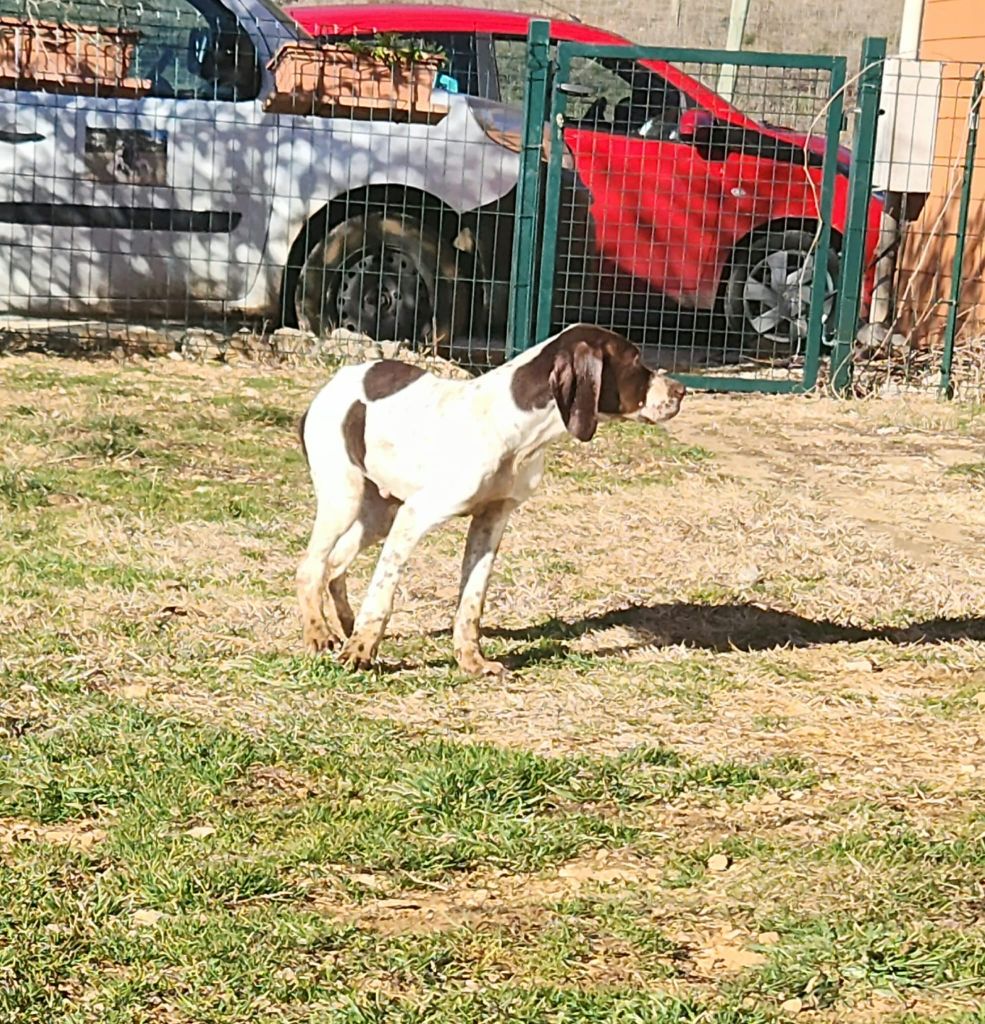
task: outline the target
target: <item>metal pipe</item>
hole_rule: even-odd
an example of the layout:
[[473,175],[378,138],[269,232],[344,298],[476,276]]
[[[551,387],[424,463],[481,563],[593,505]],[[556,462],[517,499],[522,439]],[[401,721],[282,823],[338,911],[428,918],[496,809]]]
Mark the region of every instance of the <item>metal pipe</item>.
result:
[[545,20],[532,20],[528,28],[526,81],[523,105],[523,138],[520,156],[512,260],[512,284],[507,323],[506,358],[530,346],[535,299],[534,292],[540,194],[541,164],[548,85],[550,23]]
[[[726,49],[730,51],[737,51],[741,49],[747,22],[751,0],[732,0],[727,33]],[[736,64],[724,64],[720,72],[716,91],[729,102],[733,100],[737,70]]]
[[564,122],[567,100],[566,86],[569,82],[571,62],[571,43],[560,43],[556,53],[556,69],[549,127],[550,142],[546,182],[544,194],[543,231],[541,245],[538,303],[535,312],[535,340],[539,342],[550,336],[554,299],[554,287],[561,202],[562,155],[564,146]]
[[900,57],[908,59],[917,59],[919,56],[925,0],[904,0],[898,48]]
[[969,110],[969,122],[961,193],[952,270],[950,298],[944,337],[939,390],[942,395],[949,398],[954,397],[951,375],[963,273],[963,269],[968,220],[980,119],[980,112],[985,72],[981,67],[975,77],[971,104]]
[[853,345],[857,335],[865,262],[864,257],[872,189],[872,178],[876,135],[887,41],[882,38],[866,38],[863,42],[858,100],[849,183],[848,209],[841,256],[841,273],[839,285],[835,329],[831,357],[831,387],[837,395],[848,395],[851,386]]

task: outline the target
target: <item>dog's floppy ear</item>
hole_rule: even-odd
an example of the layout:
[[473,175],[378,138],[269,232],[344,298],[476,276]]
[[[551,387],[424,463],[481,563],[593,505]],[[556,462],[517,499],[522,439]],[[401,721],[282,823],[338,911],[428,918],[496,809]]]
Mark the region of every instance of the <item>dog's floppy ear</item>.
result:
[[601,388],[603,362],[602,351],[586,342],[580,341],[573,346],[558,353],[549,378],[550,389],[559,409],[567,430],[580,441],[586,442],[592,439],[598,426],[598,405]]

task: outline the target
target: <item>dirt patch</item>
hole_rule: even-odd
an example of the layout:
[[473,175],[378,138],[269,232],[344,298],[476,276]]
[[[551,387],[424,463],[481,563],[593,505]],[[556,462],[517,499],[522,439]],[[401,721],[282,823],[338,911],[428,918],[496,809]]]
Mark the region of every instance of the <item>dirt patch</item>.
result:
[[[561,899],[604,886],[654,882],[663,875],[658,862],[647,860],[627,850],[596,850],[570,860],[549,872],[516,875],[486,871],[469,873],[450,885],[437,885],[430,890],[402,889],[399,895],[365,899],[357,903],[346,899],[338,885],[312,896],[314,906],[336,919],[385,934],[424,933],[447,930],[468,924],[533,926],[538,922],[544,924],[552,918],[551,907]],[[400,887],[396,880],[378,876],[357,874],[341,876],[341,880],[369,892],[377,889],[392,890]]]
[[262,765],[250,768],[242,785],[230,794],[230,803],[237,806],[246,807],[252,806],[265,807],[280,804],[294,804],[316,795],[319,791],[316,781],[282,766],[272,765]]
[[314,904],[337,920],[386,935],[410,933],[419,934],[445,930],[480,921],[487,925],[513,920],[519,911],[514,907],[505,906],[488,890],[477,889],[452,896],[443,896],[428,892],[407,891],[399,897],[374,900],[358,907],[343,909],[322,904],[316,899]]
[[17,844],[46,843],[58,846],[66,846],[78,850],[89,850],[106,840],[107,832],[93,821],[87,820],[60,823],[56,825],[43,825],[28,821],[9,819],[0,819],[0,848]]

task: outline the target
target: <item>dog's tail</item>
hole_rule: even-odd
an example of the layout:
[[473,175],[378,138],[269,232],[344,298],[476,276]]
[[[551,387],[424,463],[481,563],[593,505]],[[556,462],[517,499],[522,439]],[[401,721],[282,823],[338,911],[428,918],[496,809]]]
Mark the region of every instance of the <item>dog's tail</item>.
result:
[[306,462],[310,467],[310,462],[308,458],[308,454],[305,441],[304,432],[306,420],[308,414],[308,410],[306,410],[299,419],[297,426],[297,432],[301,447]]

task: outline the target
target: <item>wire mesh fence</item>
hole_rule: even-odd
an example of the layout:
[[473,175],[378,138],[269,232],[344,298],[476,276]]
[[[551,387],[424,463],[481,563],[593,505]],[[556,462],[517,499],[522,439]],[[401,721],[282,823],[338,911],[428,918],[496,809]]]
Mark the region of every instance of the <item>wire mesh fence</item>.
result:
[[152,0],[132,7],[82,0],[64,5],[4,0],[0,25],[0,301],[7,338],[84,332],[126,344],[135,333],[147,341],[152,323],[166,349],[176,334],[211,346],[252,345],[303,350],[357,349],[365,336],[449,355],[453,344],[477,365],[501,357],[509,295],[521,113],[495,101],[488,63],[479,83],[474,38],[460,45],[455,33],[399,33],[316,40],[266,0]]
[[[833,326],[839,271],[838,245],[846,209],[848,180],[838,146],[845,67],[844,59],[562,44],[554,97],[552,175],[566,158],[589,193],[591,252],[597,257],[592,280],[595,319],[618,328],[641,345],[652,360],[682,373],[704,371],[703,386],[784,390],[812,387],[816,383],[821,352]],[[564,293],[582,294],[581,249],[573,255],[562,237],[557,244],[557,272]],[[732,61],[748,108],[742,112],[706,87]],[[555,298],[549,322],[542,314],[537,331],[541,337],[569,313]],[[571,204],[562,186],[556,208]],[[548,180],[549,203],[561,181]],[[565,280],[577,268],[576,280]]]
[[[957,389],[980,385],[982,186],[974,172],[981,156],[966,158],[977,67],[887,62],[875,183],[852,179],[850,144],[859,144],[853,82],[845,83],[845,59],[645,49],[595,41],[587,26],[553,22],[538,67],[525,18],[423,18],[418,8],[352,8],[345,16],[283,11],[266,0],[156,0],[129,6],[97,0],[0,0],[0,345],[90,346],[219,356],[337,358],[404,349],[482,369],[576,318],[616,327],[641,344],[651,359],[712,386],[796,391],[824,381],[836,323],[855,372],[855,392],[940,384],[941,363],[951,364]],[[854,282],[843,281],[850,213],[862,248]],[[726,67],[734,69],[732,103],[714,91]],[[854,291],[859,304],[845,316],[841,299]],[[528,106],[535,79],[544,103]]]
[[881,239],[879,280],[871,328],[863,332],[856,354],[857,391],[890,393],[900,389],[933,389],[981,397],[985,387],[985,176],[978,138],[983,68],[977,63],[889,59],[883,68],[882,111],[876,158],[876,185],[886,190],[886,217]]

